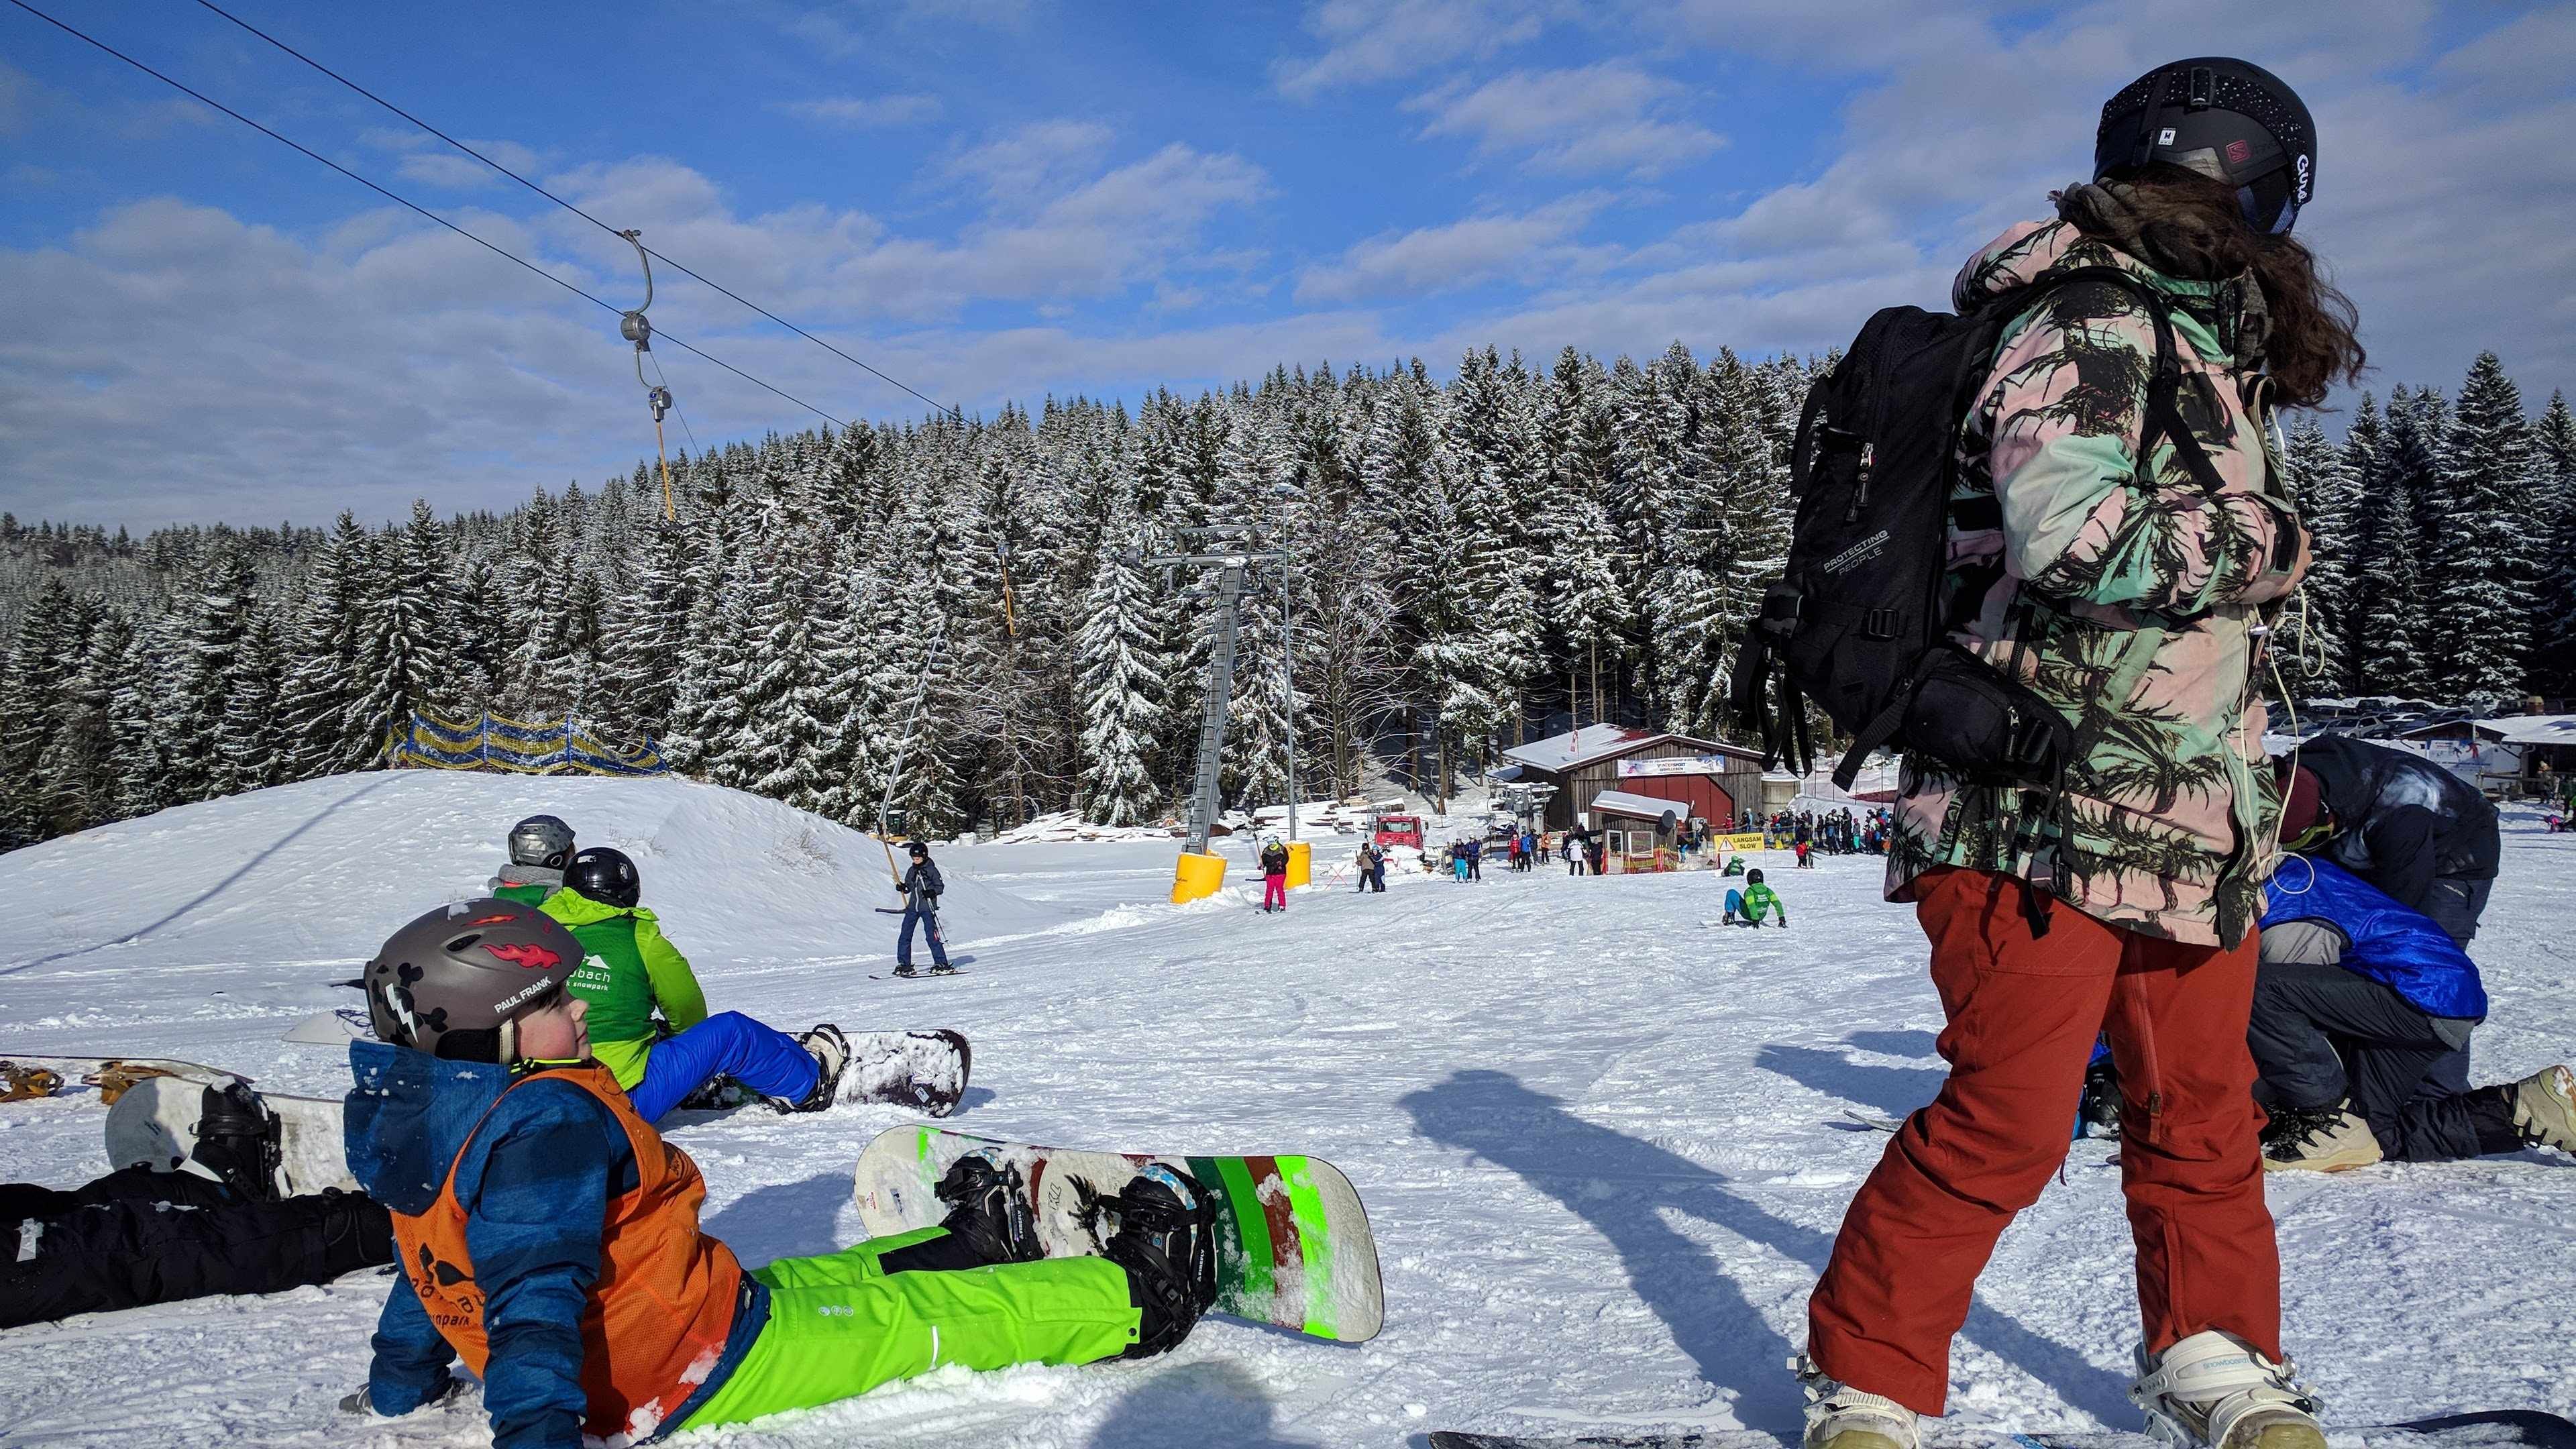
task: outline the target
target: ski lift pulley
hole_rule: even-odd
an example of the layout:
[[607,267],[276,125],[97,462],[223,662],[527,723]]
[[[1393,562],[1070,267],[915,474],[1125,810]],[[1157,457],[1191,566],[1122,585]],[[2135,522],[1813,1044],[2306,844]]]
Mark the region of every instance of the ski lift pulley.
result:
[[618,233],[636,249],[644,277],[647,295],[638,308],[621,313],[620,334],[634,345],[634,366],[639,383],[646,388],[646,398],[654,423],[667,522],[677,520],[662,428],[664,417],[676,405],[669,389],[644,377],[643,362],[650,349],[652,329],[647,313],[654,296],[649,254],[640,242],[640,230],[628,229]]

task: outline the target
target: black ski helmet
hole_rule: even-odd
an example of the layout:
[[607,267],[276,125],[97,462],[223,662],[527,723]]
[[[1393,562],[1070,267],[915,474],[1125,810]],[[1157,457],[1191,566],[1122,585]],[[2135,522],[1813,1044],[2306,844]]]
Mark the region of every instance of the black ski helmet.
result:
[[2307,107],[2290,87],[2260,66],[2228,57],[2202,57],[2167,63],[2139,78],[2104,104],[2097,136],[2095,178],[2161,161],[2177,165],[2233,186],[2248,224],[2259,233],[2286,234],[2313,193],[2316,142],[2314,125]]
[[1763,883],[1764,877],[1761,868],[1753,868],[1748,871],[1746,878],[1748,885],[1757,885]]
[[566,866],[574,851],[575,835],[569,824],[554,816],[541,814],[524,819],[513,826],[507,838],[510,862],[515,865],[561,870]]
[[373,1033],[379,1040],[455,1060],[504,1062],[516,1055],[514,1021],[552,1001],[585,956],[570,930],[532,905],[487,898],[447,904],[418,917],[388,938],[363,973]]
[[565,869],[564,885],[590,900],[622,909],[634,909],[640,898],[640,875],[629,857],[614,848],[594,847],[580,850]]
[[906,849],[908,855],[915,859],[926,859],[930,853],[926,842],[916,840],[908,843]]

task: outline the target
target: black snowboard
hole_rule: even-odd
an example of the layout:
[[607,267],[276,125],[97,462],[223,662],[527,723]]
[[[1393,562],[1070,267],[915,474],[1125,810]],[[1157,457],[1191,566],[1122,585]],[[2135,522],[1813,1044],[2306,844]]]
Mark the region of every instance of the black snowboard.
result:
[[[2386,1426],[2326,1425],[2330,1440],[2360,1436],[2373,1449],[2576,1449],[2576,1422],[2540,1411],[2508,1410],[2442,1416]],[[1796,1449],[1798,1440],[1751,1429],[1657,1434],[1532,1437],[1436,1431],[1428,1435],[1432,1449]],[[1993,1436],[1978,1442],[2015,1445],[2028,1449],[2159,1449],[2162,1444],[2143,1433],[2095,1432]],[[1969,1442],[1934,1438],[1933,1444]]]

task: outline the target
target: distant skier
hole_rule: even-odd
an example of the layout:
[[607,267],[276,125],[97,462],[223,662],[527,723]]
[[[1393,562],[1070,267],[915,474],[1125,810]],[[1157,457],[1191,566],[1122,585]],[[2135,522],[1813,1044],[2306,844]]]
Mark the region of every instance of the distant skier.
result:
[[1812,841],[1803,835],[1794,843],[1795,868],[1806,869],[1812,868]]
[[1384,893],[1385,854],[1383,849],[1371,841],[1363,841],[1359,846],[1357,857],[1358,890]]
[[1154,1165],[1101,1207],[1102,1255],[1044,1259],[1015,1169],[978,1154],[959,1160],[935,1190],[949,1210],[940,1226],[749,1270],[698,1222],[706,1190],[698,1165],[637,1115],[609,1071],[588,1059],[584,1003],[567,988],[583,949],[558,923],[516,904],[486,899],[431,911],[388,938],[365,974],[376,1041],[353,1043],[347,1134],[352,1172],[390,1211],[400,1267],[377,1323],[366,1384],[339,1405],[348,1414],[392,1417],[448,1402],[461,1388],[452,1360],[476,1376],[497,1449],[574,1449],[587,1440],[626,1443],[821,1405],[931,1370],[1149,1357],[1179,1346],[1214,1299],[1217,1280],[1212,1206],[1188,1177]]
[[[565,873],[565,883],[538,908],[580,943],[584,956],[567,983],[572,996],[586,1004],[595,1058],[630,1096],[639,1117],[655,1122],[708,1082],[729,1076],[783,1108],[812,1111],[830,1106],[849,1050],[838,1029],[827,1024],[795,1037],[735,1011],[709,1015],[702,990],[686,958],[665,938],[653,911],[640,905],[640,875],[627,855],[597,846],[577,853]],[[657,1031],[653,1018],[658,1007],[670,1034]]]
[[508,861],[486,886],[492,896],[535,906],[562,885],[564,870],[575,853],[575,834],[569,825],[553,815],[535,815],[514,824],[507,837]]
[[1743,890],[1728,889],[1725,898],[1725,924],[1759,928],[1766,913],[1776,916],[1777,924],[1784,929],[1788,926],[1784,902],[1765,884],[1763,872],[1759,868],[1748,871]]
[[918,974],[912,964],[912,942],[917,923],[922,928],[933,959],[932,975],[949,974],[955,970],[948,960],[937,916],[939,900],[944,891],[944,880],[924,841],[914,840],[905,847],[910,862],[898,886],[904,899],[895,975],[909,978]]
[[2263,1138],[2266,1170],[2343,1171],[2387,1160],[2425,1163],[2548,1146],[2576,1154],[2576,1079],[2564,1064],[2547,1068],[2516,1083],[2468,1088],[2469,1037],[2487,1014],[2488,1002],[2476,965],[2434,920],[2404,906],[2329,860],[2292,857],[2270,881],[2249,1037],[2259,1074],[2255,1092],[2271,1113]]
[[1275,837],[1267,837],[1258,856],[1264,879],[1264,896],[1261,908],[1265,913],[1286,910],[1286,883],[1289,860],[1289,850]]
[[1465,844],[1465,856],[1468,868],[1468,879],[1481,882],[1481,863],[1484,850],[1484,841],[1479,838],[1470,838]]

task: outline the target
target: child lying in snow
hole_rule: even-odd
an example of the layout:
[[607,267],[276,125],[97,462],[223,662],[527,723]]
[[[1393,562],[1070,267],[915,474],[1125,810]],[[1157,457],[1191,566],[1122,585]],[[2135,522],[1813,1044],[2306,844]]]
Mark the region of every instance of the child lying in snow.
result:
[[586,1435],[628,1443],[832,1401],[951,1363],[984,1370],[1025,1362],[1069,1364],[1158,1353],[1180,1344],[1215,1295],[1213,1212],[1184,1177],[1153,1167],[1107,1204],[1118,1225],[1102,1257],[1042,1260],[1014,1169],[977,1156],[960,1160],[937,1190],[952,1208],[942,1225],[745,1271],[729,1248],[698,1229],[704,1186],[696,1164],[639,1118],[608,1071],[589,1059],[583,1004],[564,989],[583,952],[562,924],[523,904],[487,899],[435,909],[391,936],[365,974],[376,1042],[354,1042],[347,1128],[351,1171],[391,1212],[400,1276],[380,1317],[368,1385],[342,1402],[348,1412],[400,1415],[453,1394],[452,1358],[481,1376],[496,1449],[578,1449]]

